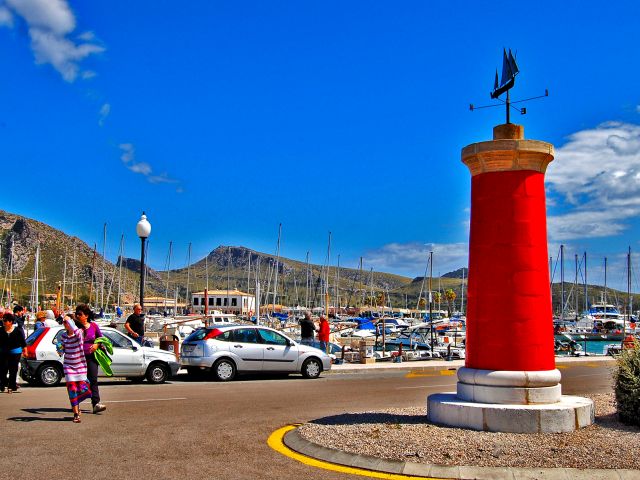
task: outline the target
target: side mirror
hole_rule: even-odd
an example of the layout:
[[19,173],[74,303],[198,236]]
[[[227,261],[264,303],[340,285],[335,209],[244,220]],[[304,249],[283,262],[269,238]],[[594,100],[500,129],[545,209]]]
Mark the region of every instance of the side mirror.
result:
[[137,351],[138,349],[138,347],[134,345],[133,344],[131,348],[133,352],[134,351]]

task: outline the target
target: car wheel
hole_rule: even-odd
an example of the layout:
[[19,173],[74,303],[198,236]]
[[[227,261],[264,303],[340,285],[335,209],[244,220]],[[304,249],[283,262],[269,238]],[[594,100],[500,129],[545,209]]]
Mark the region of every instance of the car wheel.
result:
[[41,384],[46,387],[50,387],[57,386],[61,381],[63,374],[61,367],[57,366],[53,364],[45,364],[39,368],[36,374],[36,377]]
[[163,364],[159,363],[154,363],[147,368],[146,376],[147,380],[151,383],[156,384],[164,383],[169,377],[169,370],[167,366]]
[[233,361],[224,358],[217,360],[213,366],[212,371],[215,377],[219,381],[228,381],[232,380],[235,376],[236,372],[236,367]]
[[308,358],[303,364],[301,372],[304,377],[312,379],[318,378],[322,370],[322,365],[320,361],[316,358]]

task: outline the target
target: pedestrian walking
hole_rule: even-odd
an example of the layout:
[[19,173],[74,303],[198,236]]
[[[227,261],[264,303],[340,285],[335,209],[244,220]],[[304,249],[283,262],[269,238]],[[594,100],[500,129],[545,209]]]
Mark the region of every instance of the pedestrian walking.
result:
[[300,320],[301,334],[301,344],[306,345],[312,345],[314,340],[314,333],[317,329],[313,321],[309,312],[304,312],[304,318]]
[[25,339],[23,330],[13,323],[16,321],[14,314],[9,313],[4,313],[2,319],[3,327],[0,331],[0,392],[4,392],[5,388],[9,394],[18,390],[17,379],[18,369],[21,355],[27,352]]
[[94,414],[99,413],[107,409],[101,401],[98,382],[98,373],[99,365],[93,354],[96,349],[99,348],[99,344],[94,344],[95,340],[103,336],[99,326],[93,321],[94,315],[91,309],[85,304],[79,304],[76,308],[75,318],[77,326],[83,330],[83,349],[87,366],[87,378],[89,382],[91,391],[91,398]]
[[78,328],[70,315],[65,317],[63,324],[65,331],[61,336],[61,347],[64,353],[63,368],[65,375],[68,394],[73,413],[73,423],[80,423],[80,403],[84,400],[92,398],[92,394],[87,375],[87,362],[85,356],[83,347],[84,339],[84,332],[82,328]]

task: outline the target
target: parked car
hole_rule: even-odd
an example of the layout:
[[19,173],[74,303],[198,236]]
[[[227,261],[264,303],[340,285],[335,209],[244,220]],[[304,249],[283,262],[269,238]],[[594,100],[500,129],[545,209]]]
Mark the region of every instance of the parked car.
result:
[[[111,340],[113,346],[112,369],[115,377],[123,377],[136,381],[142,381],[146,378],[151,383],[162,383],[178,372],[180,365],[174,354],[154,347],[141,346],[122,333],[110,327],[101,327],[102,334]],[[56,347],[64,330],[63,326],[39,328],[27,338],[27,354],[21,360],[21,377],[30,383],[52,386],[58,385],[64,377],[62,364],[63,358],[58,352]],[[99,369],[99,375],[104,376],[103,372]]]
[[211,371],[216,379],[222,381],[232,380],[238,373],[254,372],[300,373],[306,378],[317,378],[322,372],[331,369],[331,359],[327,354],[316,348],[300,344],[272,328],[243,325],[226,325],[199,328],[183,341],[181,351],[181,362],[191,376],[204,370]]

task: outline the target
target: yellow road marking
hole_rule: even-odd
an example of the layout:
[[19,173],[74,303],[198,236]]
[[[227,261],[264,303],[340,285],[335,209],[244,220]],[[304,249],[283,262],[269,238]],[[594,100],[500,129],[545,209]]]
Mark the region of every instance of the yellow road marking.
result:
[[452,370],[446,369],[448,370],[441,370],[436,373],[419,373],[415,371],[411,371],[405,375],[405,378],[415,378],[424,377],[447,376],[452,376],[457,374],[457,370]]
[[556,368],[559,369],[566,369],[569,367],[565,365],[556,365]]
[[409,378],[428,377],[432,377],[437,375],[433,373],[424,374],[411,371],[405,375],[405,378]]
[[297,428],[295,425],[288,425],[277,430],[271,434],[267,441],[267,443],[271,448],[279,453],[309,466],[342,473],[375,478],[396,480],[425,479],[429,477],[421,477],[398,474],[387,473],[354,467],[349,467],[320,460],[301,454],[290,449],[283,442],[284,435],[288,432]]

